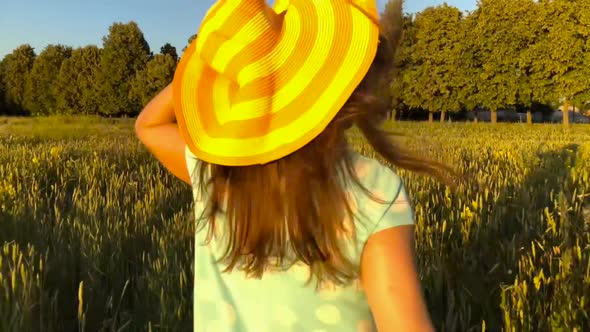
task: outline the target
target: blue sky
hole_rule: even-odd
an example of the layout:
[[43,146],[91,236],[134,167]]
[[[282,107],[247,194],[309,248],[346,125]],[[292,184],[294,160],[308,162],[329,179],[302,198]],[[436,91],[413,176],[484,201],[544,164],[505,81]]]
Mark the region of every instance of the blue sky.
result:
[[[76,47],[92,44],[102,46],[102,37],[106,35],[111,24],[117,22],[136,21],[142,30],[152,50],[156,54],[162,45],[169,42],[180,51],[185,47],[188,37],[198,31],[203,16],[215,0],[66,0],[2,0],[2,11],[0,11],[0,59],[19,45],[27,43],[34,47],[38,55],[47,44],[61,44]],[[409,12],[417,12],[429,6],[441,4],[445,1],[429,0],[406,0],[404,11]],[[446,0],[448,4],[464,10],[474,10],[477,0]],[[381,11],[388,0],[377,0]],[[267,0],[271,5],[275,0]]]

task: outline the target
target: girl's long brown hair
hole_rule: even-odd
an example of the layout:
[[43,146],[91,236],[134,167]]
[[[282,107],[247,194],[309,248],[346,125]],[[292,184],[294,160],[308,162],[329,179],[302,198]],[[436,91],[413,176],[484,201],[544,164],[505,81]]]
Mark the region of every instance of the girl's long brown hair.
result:
[[[391,78],[394,47],[382,34],[376,56],[367,74],[334,119],[320,135],[301,149],[281,159],[262,165],[231,167],[200,162],[198,168],[199,189],[208,193],[207,210],[197,223],[197,230],[209,225],[209,240],[220,226],[225,237],[225,252],[219,261],[227,266],[224,271],[241,270],[254,277],[261,277],[265,270],[275,264],[281,266],[299,261],[311,266],[311,276],[320,282],[330,281],[338,285],[347,283],[358,276],[358,268],[347,259],[340,246],[339,234],[345,230],[344,220],[354,216],[343,185],[343,179],[349,179],[370,194],[361,184],[356,174],[345,132],[355,124],[376,152],[393,165],[416,172],[428,174],[445,181],[451,169],[440,163],[420,158],[393,143],[390,133],[383,131],[380,127],[389,110],[385,99],[375,93],[379,85]],[[226,223],[217,225],[215,216],[219,213],[225,213]]]

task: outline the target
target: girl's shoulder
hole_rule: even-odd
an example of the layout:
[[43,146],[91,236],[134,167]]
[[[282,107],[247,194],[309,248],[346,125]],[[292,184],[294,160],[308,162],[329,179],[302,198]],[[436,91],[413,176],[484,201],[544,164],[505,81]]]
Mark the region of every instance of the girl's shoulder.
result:
[[368,189],[372,191],[376,191],[376,195],[380,191],[398,191],[403,185],[403,180],[392,168],[374,158],[367,157],[357,152],[353,152],[353,158],[356,174],[362,184]]
[[368,236],[378,231],[386,228],[404,225],[410,225],[414,223],[414,215],[412,206],[402,178],[390,167],[373,158],[366,157],[357,153],[354,159],[356,173],[362,185],[371,193],[373,197],[368,196],[366,192],[354,185],[350,190],[352,190],[360,211],[363,218],[369,222],[369,232],[364,235]]

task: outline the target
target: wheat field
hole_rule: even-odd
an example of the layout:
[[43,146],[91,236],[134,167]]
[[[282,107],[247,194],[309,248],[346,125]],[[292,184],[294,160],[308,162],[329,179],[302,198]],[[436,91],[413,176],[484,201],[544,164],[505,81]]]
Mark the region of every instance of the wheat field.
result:
[[[193,232],[191,191],[188,186],[168,173],[134,137],[132,119],[57,118],[0,118],[0,331],[190,331],[192,327]],[[451,124],[398,123],[386,125],[400,134],[396,139],[421,154],[442,160],[456,167],[467,178],[453,191],[429,178],[399,170],[410,193],[416,212],[416,242],[420,276],[432,318],[438,331],[590,331],[590,126],[575,125],[568,129],[553,125],[489,124],[455,123]],[[351,144],[363,154],[378,158],[357,133],[351,132]]]

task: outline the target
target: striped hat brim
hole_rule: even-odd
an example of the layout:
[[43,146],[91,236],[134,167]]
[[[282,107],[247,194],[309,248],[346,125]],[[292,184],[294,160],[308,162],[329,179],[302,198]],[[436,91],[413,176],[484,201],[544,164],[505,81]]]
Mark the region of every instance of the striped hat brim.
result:
[[366,74],[376,54],[379,32],[374,1],[310,0],[276,1],[274,10],[270,9],[263,0],[221,0],[211,7],[204,19],[196,39],[189,45],[177,68],[173,83],[174,104],[177,121],[181,134],[191,152],[201,160],[219,165],[240,166],[268,163],[290,154],[307,144],[322,132],[345,103]]

